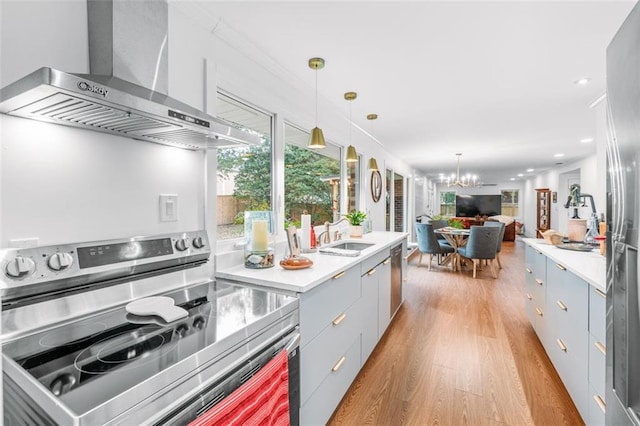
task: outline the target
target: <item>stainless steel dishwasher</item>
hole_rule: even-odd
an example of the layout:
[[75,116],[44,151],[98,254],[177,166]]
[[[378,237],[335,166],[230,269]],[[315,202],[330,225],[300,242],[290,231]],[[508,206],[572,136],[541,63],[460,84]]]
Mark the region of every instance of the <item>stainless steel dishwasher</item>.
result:
[[402,301],[402,244],[399,244],[391,249],[391,292],[390,305],[391,318],[394,316]]

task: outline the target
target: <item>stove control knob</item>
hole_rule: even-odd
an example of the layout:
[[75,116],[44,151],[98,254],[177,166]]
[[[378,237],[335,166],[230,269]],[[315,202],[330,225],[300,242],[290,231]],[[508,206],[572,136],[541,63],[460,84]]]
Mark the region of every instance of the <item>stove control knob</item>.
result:
[[194,319],[193,323],[193,327],[198,330],[202,330],[204,328],[205,324],[205,320],[203,317],[199,316],[198,316]]
[[176,328],[175,332],[178,338],[182,338],[186,336],[188,332],[189,328],[186,324],[182,324]]
[[61,271],[66,269],[72,265],[73,261],[73,257],[68,253],[56,253],[50,256],[47,263],[49,268],[55,271]]
[[21,278],[30,275],[34,272],[36,267],[35,262],[31,258],[27,258],[22,256],[17,256],[16,258],[9,262],[6,266],[5,270],[8,277],[15,278]]
[[184,238],[180,238],[182,239],[178,239],[175,244],[175,248],[179,251],[184,251],[188,249],[189,247],[189,243],[188,239]]
[[199,249],[204,247],[205,245],[204,241],[202,237],[196,237],[193,239],[193,243],[192,243],[194,247]]
[[73,375],[68,373],[64,373],[56,378],[51,382],[50,388],[52,392],[55,396],[60,396],[65,393],[69,391],[76,383],[76,379]]

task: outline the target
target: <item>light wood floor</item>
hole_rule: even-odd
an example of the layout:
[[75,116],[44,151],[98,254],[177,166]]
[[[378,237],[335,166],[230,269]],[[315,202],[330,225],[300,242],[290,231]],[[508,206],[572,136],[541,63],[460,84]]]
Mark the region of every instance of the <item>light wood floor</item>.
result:
[[526,317],[523,292],[524,272],[524,243],[503,243],[501,257],[503,268],[496,279],[492,279],[489,268],[484,268],[474,280],[470,270],[454,273],[447,267],[439,267],[434,259],[431,273],[427,269],[428,256],[423,256],[422,265],[418,266],[418,255],[409,260],[407,292],[404,304],[330,420],[330,425],[515,425],[579,425],[584,424],[544,351]]

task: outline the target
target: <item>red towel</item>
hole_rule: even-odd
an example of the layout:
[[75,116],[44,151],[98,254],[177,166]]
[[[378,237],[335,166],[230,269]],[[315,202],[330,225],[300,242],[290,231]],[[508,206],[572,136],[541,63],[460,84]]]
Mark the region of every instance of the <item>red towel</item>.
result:
[[279,354],[270,361],[248,381],[214,407],[190,423],[189,426],[215,426],[250,425],[289,426],[288,365],[288,355],[285,348]]

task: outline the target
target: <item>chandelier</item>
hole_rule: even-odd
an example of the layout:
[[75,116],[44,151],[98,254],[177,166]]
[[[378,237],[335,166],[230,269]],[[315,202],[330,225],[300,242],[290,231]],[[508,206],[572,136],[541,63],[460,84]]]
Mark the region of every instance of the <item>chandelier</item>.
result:
[[440,179],[443,184],[445,180],[448,187],[456,186],[461,187],[476,187],[480,185],[480,183],[477,175],[473,175],[469,174],[462,176],[460,174],[460,161],[461,153],[456,153],[457,159],[457,164],[456,173],[450,176],[445,178],[443,174],[440,174]]

